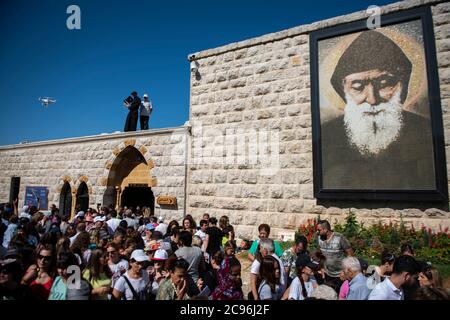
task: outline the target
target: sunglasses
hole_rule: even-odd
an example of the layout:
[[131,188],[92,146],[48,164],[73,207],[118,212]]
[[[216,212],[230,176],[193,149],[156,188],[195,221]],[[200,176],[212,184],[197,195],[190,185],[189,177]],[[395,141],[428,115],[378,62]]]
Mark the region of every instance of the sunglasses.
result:
[[38,256],[38,260],[42,260],[43,259],[45,261],[49,261],[51,260],[51,256],[44,256],[39,254]]

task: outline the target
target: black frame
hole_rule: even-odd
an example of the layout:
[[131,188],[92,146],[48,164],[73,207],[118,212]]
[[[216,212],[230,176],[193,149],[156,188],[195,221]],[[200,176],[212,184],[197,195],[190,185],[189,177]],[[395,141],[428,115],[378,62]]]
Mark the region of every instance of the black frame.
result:
[[311,79],[311,100],[312,122],[314,192],[314,196],[318,199],[329,199],[352,200],[356,199],[375,200],[416,201],[448,201],[448,192],[445,150],[438,70],[432,17],[430,5],[381,16],[381,27],[421,19],[423,34],[428,86],[428,94],[433,142],[436,190],[398,190],[324,189],[322,177],[321,132],[319,90],[319,80],[318,41],[351,33],[369,30],[365,19],[316,31],[310,34],[310,57]]

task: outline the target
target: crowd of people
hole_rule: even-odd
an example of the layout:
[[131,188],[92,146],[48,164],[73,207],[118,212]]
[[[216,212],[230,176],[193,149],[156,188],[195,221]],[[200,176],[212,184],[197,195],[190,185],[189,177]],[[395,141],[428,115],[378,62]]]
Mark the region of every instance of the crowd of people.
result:
[[[0,300],[253,300],[308,300],[313,299],[342,300],[392,300],[415,299],[447,300],[448,292],[442,287],[442,280],[436,268],[416,260],[411,246],[402,246],[402,255],[397,257],[387,252],[383,253],[380,266],[370,266],[362,259],[356,258],[348,241],[343,235],[332,231],[330,224],[323,219],[318,225],[318,248],[309,252],[307,237],[299,236],[292,247],[283,251],[279,243],[270,238],[270,225],[262,224],[258,227],[259,237],[254,241],[240,240],[240,246],[236,246],[235,231],[226,215],[218,219],[205,213],[198,224],[191,215],[186,215],[180,222],[176,220],[168,221],[151,215],[149,210],[128,208],[115,209],[104,207],[77,212],[73,219],[61,214],[54,205],[49,211],[39,211],[34,207],[24,206],[20,213],[16,205],[7,204],[0,208],[1,219],[0,236]],[[251,260],[249,290],[243,291],[241,263],[237,253]]]

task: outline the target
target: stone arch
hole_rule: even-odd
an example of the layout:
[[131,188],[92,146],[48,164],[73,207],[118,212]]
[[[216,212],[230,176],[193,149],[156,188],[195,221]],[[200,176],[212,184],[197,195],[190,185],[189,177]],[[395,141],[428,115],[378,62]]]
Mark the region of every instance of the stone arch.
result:
[[69,182],[69,181],[66,180],[62,186],[59,191],[59,209],[61,214],[65,216],[71,214],[72,208],[72,188]]
[[[149,155],[145,146],[137,142],[133,139],[129,139],[120,144],[118,147],[114,148],[112,156],[108,160],[105,166],[105,174],[100,183],[106,188],[103,198],[103,204],[107,206],[111,205],[118,206],[122,200],[122,192],[128,187],[132,188],[137,186],[150,189],[149,194],[153,199],[153,194],[150,188],[156,186],[156,179],[151,175],[154,165],[153,161]],[[152,204],[154,208],[154,198]]]
[[89,189],[86,182],[85,181],[81,181],[76,190],[76,200],[75,198],[76,203],[75,206],[76,210],[86,211],[88,209],[89,205]]
[[[151,169],[155,166],[154,162],[149,153],[147,147],[138,140],[134,139],[127,139],[122,142],[115,147],[113,149],[111,154],[107,160],[104,167],[103,176],[99,180],[99,185],[106,187],[112,165],[116,160],[121,153],[128,147],[133,147],[141,153],[147,164],[150,169]],[[155,187],[157,182],[153,176]]]

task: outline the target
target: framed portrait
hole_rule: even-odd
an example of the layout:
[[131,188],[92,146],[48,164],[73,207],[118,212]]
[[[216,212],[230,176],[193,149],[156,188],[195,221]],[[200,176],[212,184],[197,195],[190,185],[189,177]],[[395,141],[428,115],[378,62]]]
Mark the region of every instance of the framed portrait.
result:
[[313,142],[314,195],[319,199],[345,199],[441,201],[448,201],[447,176],[439,83],[433,25],[430,6],[424,6],[401,12],[381,16],[380,27],[368,29],[366,19],[316,31],[310,34],[311,91]]

